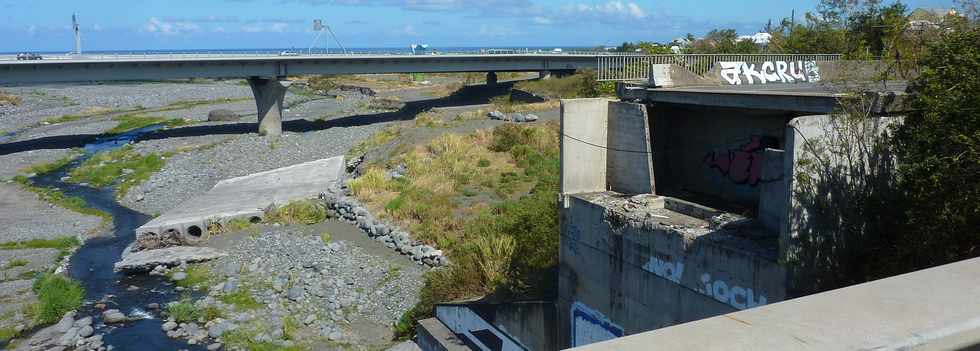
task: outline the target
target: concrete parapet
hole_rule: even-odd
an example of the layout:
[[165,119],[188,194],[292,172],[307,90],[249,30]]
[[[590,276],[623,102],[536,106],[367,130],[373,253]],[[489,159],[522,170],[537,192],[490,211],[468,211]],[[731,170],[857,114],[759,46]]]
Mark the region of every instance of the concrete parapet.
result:
[[824,350],[975,350],[980,346],[980,306],[976,302],[975,292],[980,290],[980,258],[955,263],[756,308],[581,347],[574,350],[648,350],[655,344],[657,350],[755,350],[761,351]]
[[440,321],[434,317],[428,319],[420,320],[416,326],[417,342],[422,351],[470,351],[471,349]]

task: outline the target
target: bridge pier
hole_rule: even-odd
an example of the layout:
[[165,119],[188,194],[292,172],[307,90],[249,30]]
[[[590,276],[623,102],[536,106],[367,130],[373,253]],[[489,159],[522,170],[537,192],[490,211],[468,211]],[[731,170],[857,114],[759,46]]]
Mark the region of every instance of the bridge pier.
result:
[[540,71],[538,72],[539,76],[538,79],[543,80],[548,80],[552,78],[552,72],[550,71],[544,70],[546,71]]
[[487,72],[486,81],[486,85],[491,87],[496,86],[498,82],[498,78],[496,73],[494,72]]
[[278,78],[250,77],[247,80],[252,90],[257,107],[258,119],[258,131],[259,135],[268,136],[277,136],[282,134],[282,113],[283,103],[288,84],[284,85],[280,82]]

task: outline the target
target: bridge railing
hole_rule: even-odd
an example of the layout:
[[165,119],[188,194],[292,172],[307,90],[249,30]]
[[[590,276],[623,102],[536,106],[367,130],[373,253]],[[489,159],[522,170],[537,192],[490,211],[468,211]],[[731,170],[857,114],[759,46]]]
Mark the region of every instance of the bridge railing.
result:
[[[343,52],[336,50],[325,51],[321,49],[312,51],[304,50],[288,50],[288,54],[281,50],[189,51],[185,52],[177,51],[136,51],[128,52],[122,51],[83,53],[79,55],[69,54],[43,54],[43,60],[112,60],[168,58],[174,59],[189,58],[224,58],[247,57],[274,57],[279,56],[302,57],[336,57],[360,55],[364,56],[430,56],[453,55],[487,55],[491,56],[504,55],[556,55],[585,56],[615,56],[619,57],[642,56],[641,54],[613,52],[598,50],[569,50],[559,51],[540,49],[491,49],[440,51],[434,51],[418,55],[414,55],[410,52],[396,49],[360,50],[350,50]],[[0,54],[0,60],[15,60],[15,54]]]
[[703,76],[711,70],[715,63],[732,61],[739,62],[792,61],[839,61],[843,55],[837,54],[675,54],[665,55],[597,55],[597,81],[630,81],[645,80],[649,78],[653,64],[674,64],[687,69],[698,75]]

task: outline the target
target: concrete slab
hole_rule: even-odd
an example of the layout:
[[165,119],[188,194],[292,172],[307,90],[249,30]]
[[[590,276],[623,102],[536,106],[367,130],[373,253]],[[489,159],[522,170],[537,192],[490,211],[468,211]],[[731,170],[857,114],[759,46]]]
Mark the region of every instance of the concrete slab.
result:
[[175,242],[181,244],[194,244],[206,238],[209,225],[225,223],[229,220],[242,218],[257,222],[263,218],[265,209],[274,204],[282,204],[296,200],[314,198],[334,184],[342,180],[345,168],[343,155],[331,158],[324,159],[220,181],[211,190],[199,197],[188,200],[176,207],[136,229],[137,241],[145,238],[162,242]]
[[117,271],[148,271],[159,265],[168,266],[176,266],[183,262],[192,263],[207,261],[219,258],[227,255],[226,253],[212,248],[202,247],[170,247],[161,249],[149,250],[125,254],[122,260],[115,263],[114,268]]

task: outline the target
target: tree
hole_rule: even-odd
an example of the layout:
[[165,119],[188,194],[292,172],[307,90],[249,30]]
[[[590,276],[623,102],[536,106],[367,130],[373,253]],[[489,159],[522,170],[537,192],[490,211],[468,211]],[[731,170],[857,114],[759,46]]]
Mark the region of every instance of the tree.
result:
[[900,161],[899,174],[900,185],[907,197],[905,212],[907,222],[896,248],[900,253],[894,259],[909,267],[924,267],[946,263],[980,255],[980,184],[977,180],[980,171],[980,75],[980,30],[975,28],[947,33],[943,40],[933,43],[922,60],[920,75],[912,84],[911,109],[903,125],[896,133],[896,147]]

